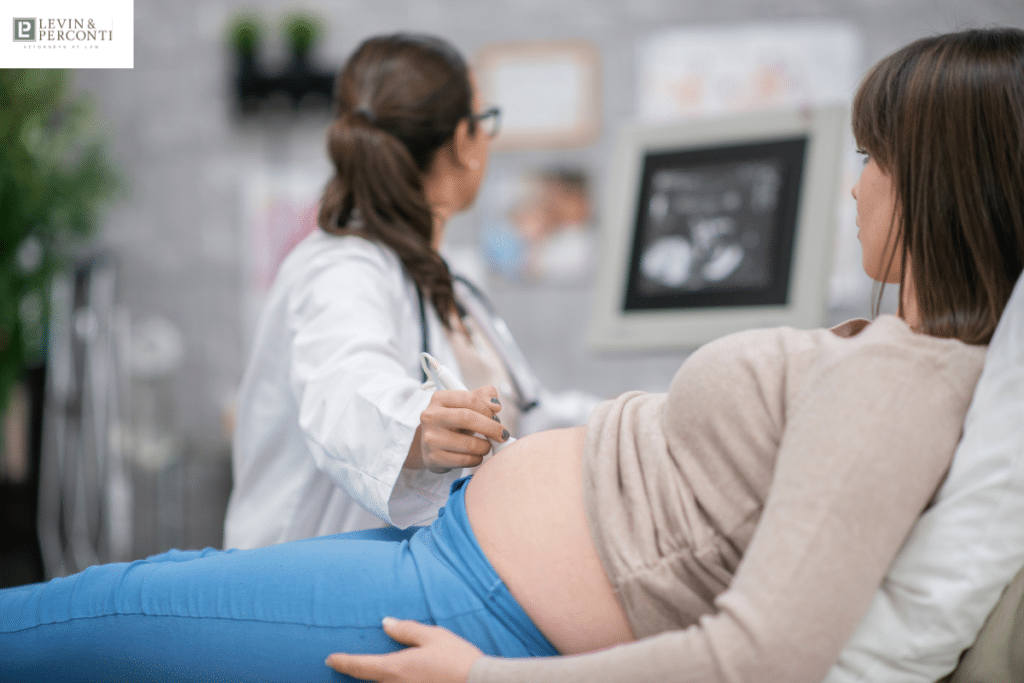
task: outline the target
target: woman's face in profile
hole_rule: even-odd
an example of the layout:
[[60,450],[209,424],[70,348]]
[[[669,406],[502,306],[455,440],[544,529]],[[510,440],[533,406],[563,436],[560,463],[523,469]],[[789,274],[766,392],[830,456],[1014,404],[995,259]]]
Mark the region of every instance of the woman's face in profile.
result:
[[[462,208],[466,208],[472,204],[479,190],[488,163],[491,139],[482,125],[477,124],[469,138],[468,153],[468,172],[465,179],[466,185],[466,200]],[[472,72],[470,72],[470,82],[473,90],[472,105],[472,110],[474,114],[481,111],[482,105],[476,80]]]
[[856,201],[858,234],[862,247],[862,261],[863,267],[868,276],[879,282],[898,283],[900,268],[899,261],[894,259],[889,268],[889,254],[896,245],[891,243],[890,236],[896,225],[896,194],[894,184],[890,176],[869,156],[866,160],[859,179],[852,189],[852,195]]

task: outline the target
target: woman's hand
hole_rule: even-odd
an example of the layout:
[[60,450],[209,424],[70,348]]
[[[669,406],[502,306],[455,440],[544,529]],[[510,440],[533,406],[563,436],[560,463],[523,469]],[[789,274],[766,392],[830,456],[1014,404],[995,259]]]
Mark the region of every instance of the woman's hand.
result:
[[325,662],[338,672],[357,678],[385,683],[465,683],[474,662],[483,655],[481,651],[465,640],[441,627],[424,625],[414,621],[401,621],[388,617],[382,623],[385,633],[395,641],[411,647],[385,655],[357,655],[336,653],[329,656]]
[[505,441],[509,436],[496,415],[501,409],[496,388],[485,385],[472,391],[444,390],[434,392],[428,405],[423,411],[405,465],[409,470],[426,468],[435,473],[441,473],[452,469],[478,466],[492,446],[482,435],[499,442]]

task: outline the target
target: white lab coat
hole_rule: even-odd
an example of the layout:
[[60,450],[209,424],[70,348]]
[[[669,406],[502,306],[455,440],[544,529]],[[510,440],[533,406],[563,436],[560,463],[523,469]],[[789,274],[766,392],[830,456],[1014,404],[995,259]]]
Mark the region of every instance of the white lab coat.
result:
[[[317,229],[285,258],[262,311],[239,395],[232,455],[234,483],[225,524],[225,547],[247,548],[389,524],[401,527],[429,523],[446,500],[450,485],[463,470],[442,474],[402,469],[421,414],[432,392],[423,388],[419,356],[422,346],[420,310],[415,287],[392,250],[356,236],[331,236]],[[431,354],[462,377],[460,369],[436,312],[428,299],[425,303]]]

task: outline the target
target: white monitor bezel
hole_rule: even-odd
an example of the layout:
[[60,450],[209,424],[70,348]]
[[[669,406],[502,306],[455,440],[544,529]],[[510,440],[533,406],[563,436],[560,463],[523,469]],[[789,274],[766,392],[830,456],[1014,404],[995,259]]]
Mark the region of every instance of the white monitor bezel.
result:
[[[833,264],[833,240],[836,229],[838,193],[846,131],[849,127],[848,110],[840,105],[796,110],[765,111],[658,127],[628,126],[621,132],[608,178],[600,237],[601,245],[589,340],[592,348],[603,350],[692,348],[726,334],[750,328],[788,326],[807,329],[821,326],[825,321],[829,278]],[[753,145],[794,136],[807,136],[795,228],[788,301],[785,305],[710,307],[625,312],[624,306],[645,155],[653,153],[709,149],[749,143]]]

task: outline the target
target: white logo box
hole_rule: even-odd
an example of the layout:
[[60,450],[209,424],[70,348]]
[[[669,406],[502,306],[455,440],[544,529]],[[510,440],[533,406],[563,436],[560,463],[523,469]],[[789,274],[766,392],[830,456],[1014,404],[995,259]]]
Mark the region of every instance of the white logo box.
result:
[[134,68],[134,11],[133,0],[85,0],[74,2],[66,0],[13,0],[4,2],[0,12],[0,25],[5,27],[0,33],[0,68]]

